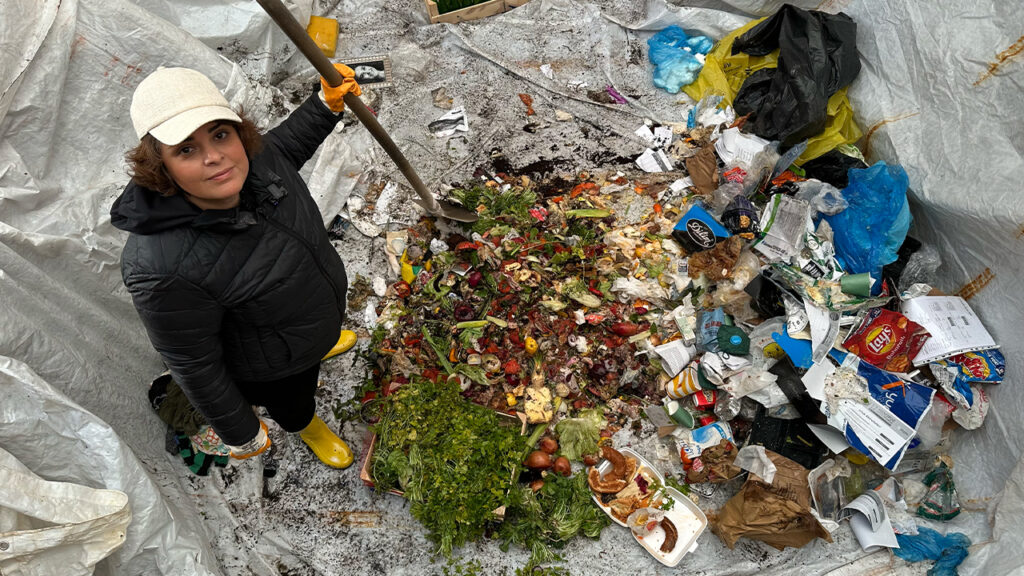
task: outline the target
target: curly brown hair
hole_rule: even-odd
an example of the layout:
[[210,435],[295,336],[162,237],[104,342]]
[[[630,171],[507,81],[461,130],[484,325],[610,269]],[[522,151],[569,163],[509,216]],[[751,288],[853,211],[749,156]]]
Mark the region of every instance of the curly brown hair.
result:
[[[161,143],[148,132],[142,138],[137,146],[126,153],[125,158],[128,164],[128,174],[138,185],[156,192],[162,196],[171,196],[181,191],[168,173],[161,158]],[[235,128],[250,160],[260,151],[262,144],[262,137],[256,126],[245,114],[244,109],[237,112],[241,119],[241,123],[229,121],[225,122]]]

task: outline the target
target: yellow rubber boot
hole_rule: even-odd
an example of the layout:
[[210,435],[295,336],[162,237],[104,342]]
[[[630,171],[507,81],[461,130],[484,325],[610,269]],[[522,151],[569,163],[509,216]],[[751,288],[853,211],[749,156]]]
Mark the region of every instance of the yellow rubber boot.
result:
[[344,469],[351,465],[354,459],[353,453],[347,443],[330,430],[326,424],[318,416],[314,416],[313,420],[306,428],[299,432],[300,437],[313,451],[320,460],[329,467]]
[[352,348],[358,340],[355,332],[348,330],[342,330],[339,339],[334,347],[324,356],[322,361],[342,353]]

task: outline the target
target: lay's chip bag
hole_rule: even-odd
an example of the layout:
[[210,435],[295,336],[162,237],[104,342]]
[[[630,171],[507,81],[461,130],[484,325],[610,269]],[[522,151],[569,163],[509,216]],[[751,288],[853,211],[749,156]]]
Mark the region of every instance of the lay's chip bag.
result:
[[943,360],[933,362],[943,366],[954,366],[958,367],[963,380],[969,382],[1001,383],[1005,372],[1005,359],[998,349],[988,350],[959,354]]
[[890,372],[905,373],[910,369],[913,360],[930,335],[924,327],[910,320],[900,313],[880,308],[874,308],[869,310],[858,327],[853,330],[843,344],[846,349],[871,365]]

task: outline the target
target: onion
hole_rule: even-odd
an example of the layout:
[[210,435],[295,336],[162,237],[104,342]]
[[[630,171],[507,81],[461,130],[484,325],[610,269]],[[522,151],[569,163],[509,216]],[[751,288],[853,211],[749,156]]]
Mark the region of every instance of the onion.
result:
[[525,463],[526,466],[531,469],[546,469],[552,466],[552,462],[549,454],[541,450],[533,450],[527,457]]
[[563,476],[569,476],[571,473],[571,465],[568,459],[564,456],[560,456],[555,460],[553,468],[555,473],[559,474]]
[[541,439],[539,446],[542,451],[548,454],[553,454],[558,451],[559,446],[556,440],[550,437],[545,437]]

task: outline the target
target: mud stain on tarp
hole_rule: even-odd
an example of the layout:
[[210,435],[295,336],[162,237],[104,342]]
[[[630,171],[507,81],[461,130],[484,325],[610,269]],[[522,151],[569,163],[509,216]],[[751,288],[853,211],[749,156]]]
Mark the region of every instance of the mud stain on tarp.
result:
[[834,14],[843,11],[848,5],[852,3],[852,0],[822,0],[814,10]]
[[969,300],[980,292],[984,288],[995,278],[995,274],[988,267],[984,271],[971,281],[964,285],[956,294],[965,300]]
[[331,510],[325,512],[325,516],[333,523],[366,528],[375,528],[379,527],[382,516],[380,512],[369,510]]
[[995,61],[989,63],[988,68],[985,72],[981,74],[978,80],[973,83],[973,86],[977,86],[994,75],[1005,64],[1012,59],[1024,52],[1024,36],[1021,36],[1018,40],[1011,45],[1005,50],[997,54]]
[[864,139],[863,153],[865,158],[870,158],[871,146],[871,139],[873,135],[878,129],[887,124],[893,123],[901,120],[915,116],[920,115],[920,112],[912,112],[884,119],[874,124],[865,132]]

